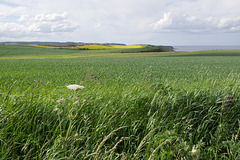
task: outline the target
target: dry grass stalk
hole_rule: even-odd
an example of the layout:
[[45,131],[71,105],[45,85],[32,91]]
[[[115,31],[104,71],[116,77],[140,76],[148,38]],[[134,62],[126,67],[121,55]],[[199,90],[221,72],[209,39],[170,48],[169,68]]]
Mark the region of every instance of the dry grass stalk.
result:
[[50,141],[47,141],[43,146],[41,149],[41,152],[43,152],[44,148],[48,145]]
[[14,144],[14,140],[9,144],[8,149],[8,150],[12,150],[10,149],[12,148]]
[[131,138],[129,137],[121,137],[121,139],[115,144],[113,148],[107,151],[106,154],[107,154],[114,151],[121,142],[125,140],[129,140]]
[[152,153],[149,158],[149,160],[150,160],[155,157],[155,154],[160,148],[161,147],[166,144],[169,143],[171,143],[170,140],[167,139],[157,147]]
[[92,153],[83,158],[86,159],[92,156],[99,155],[99,153]]
[[120,127],[114,130],[109,134],[105,137],[99,145],[95,153],[98,153],[101,148],[104,144],[113,134],[119,130],[124,129],[122,128],[126,128],[129,126],[122,126],[124,127]]
[[224,98],[224,104],[223,102],[224,108],[223,106],[222,112],[226,113],[227,112],[230,110],[231,106],[231,104],[232,104],[234,100],[233,101],[233,96],[228,94],[228,96],[227,94]]
[[30,149],[28,153],[26,155],[24,159],[25,160],[27,160],[29,155],[30,155],[30,153],[35,149],[33,148],[31,149]]
[[96,144],[93,149],[94,151],[102,139],[101,137],[100,140],[99,138]]
[[148,137],[157,129],[158,129],[158,127],[154,129],[149,132],[143,139],[137,149],[135,153],[134,152],[134,157],[136,157],[140,151],[142,147],[145,143]]
[[27,142],[22,148],[21,151],[25,150],[28,144]]
[[108,121],[108,125],[114,117],[117,117],[114,115],[110,117]]

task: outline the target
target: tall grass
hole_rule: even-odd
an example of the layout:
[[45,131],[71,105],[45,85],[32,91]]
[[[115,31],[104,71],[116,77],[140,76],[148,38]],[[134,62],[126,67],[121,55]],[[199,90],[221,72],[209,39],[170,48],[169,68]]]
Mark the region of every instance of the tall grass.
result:
[[[239,57],[149,57],[143,58],[111,58],[57,59],[1,60],[0,65],[0,149],[0,158],[5,159],[239,159],[239,133],[240,129],[239,112],[239,88],[240,84],[239,75]],[[87,87],[81,90],[74,91],[67,88],[68,84],[78,84]],[[233,101],[226,103],[225,95],[233,95]],[[223,110],[227,103],[229,110]]]

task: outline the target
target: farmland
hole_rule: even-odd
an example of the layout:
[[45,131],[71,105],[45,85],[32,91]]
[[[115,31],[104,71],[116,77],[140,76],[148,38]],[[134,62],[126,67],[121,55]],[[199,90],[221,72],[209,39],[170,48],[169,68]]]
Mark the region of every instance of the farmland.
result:
[[[126,53],[120,48],[113,50],[81,50],[37,47],[31,46],[0,46],[0,150],[0,156],[4,159],[239,159],[240,145],[239,137],[240,127],[239,115],[240,81],[240,51],[212,51],[181,53],[169,52],[160,52]],[[70,90],[66,86],[71,84],[77,84],[86,87],[80,90]]]
[[92,49],[96,50],[105,49],[127,49],[132,48],[130,49],[135,48],[143,48],[143,46],[141,45],[131,45],[125,46],[127,45],[101,45],[91,44],[93,45],[89,45],[75,46],[70,46],[72,47],[66,46],[49,46],[33,45],[26,45],[29,46],[37,47],[46,48],[63,49]]

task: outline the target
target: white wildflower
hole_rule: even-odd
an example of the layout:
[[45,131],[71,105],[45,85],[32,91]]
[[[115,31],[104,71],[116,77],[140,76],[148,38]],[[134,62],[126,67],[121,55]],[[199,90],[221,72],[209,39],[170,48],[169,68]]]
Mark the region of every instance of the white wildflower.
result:
[[200,149],[197,147],[193,146],[192,151],[191,152],[192,156],[197,156],[197,158],[200,154]]
[[73,90],[82,89],[86,87],[82,86],[79,85],[74,84],[72,84],[74,85],[68,85],[67,88]]

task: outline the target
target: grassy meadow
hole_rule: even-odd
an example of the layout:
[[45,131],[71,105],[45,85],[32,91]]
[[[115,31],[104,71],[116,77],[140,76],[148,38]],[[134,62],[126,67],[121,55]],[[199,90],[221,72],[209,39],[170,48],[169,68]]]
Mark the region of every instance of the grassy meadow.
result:
[[[156,159],[240,159],[240,142],[239,138],[240,126],[239,118],[240,114],[239,106],[240,90],[240,51],[211,51],[182,53],[168,52],[125,52],[122,48],[113,50],[81,50],[37,47],[31,46],[0,46],[0,155],[1,159],[44,159],[48,160],[65,159],[110,159],[147,159],[151,160]],[[74,91],[67,88],[69,84],[78,84],[86,88]]]

